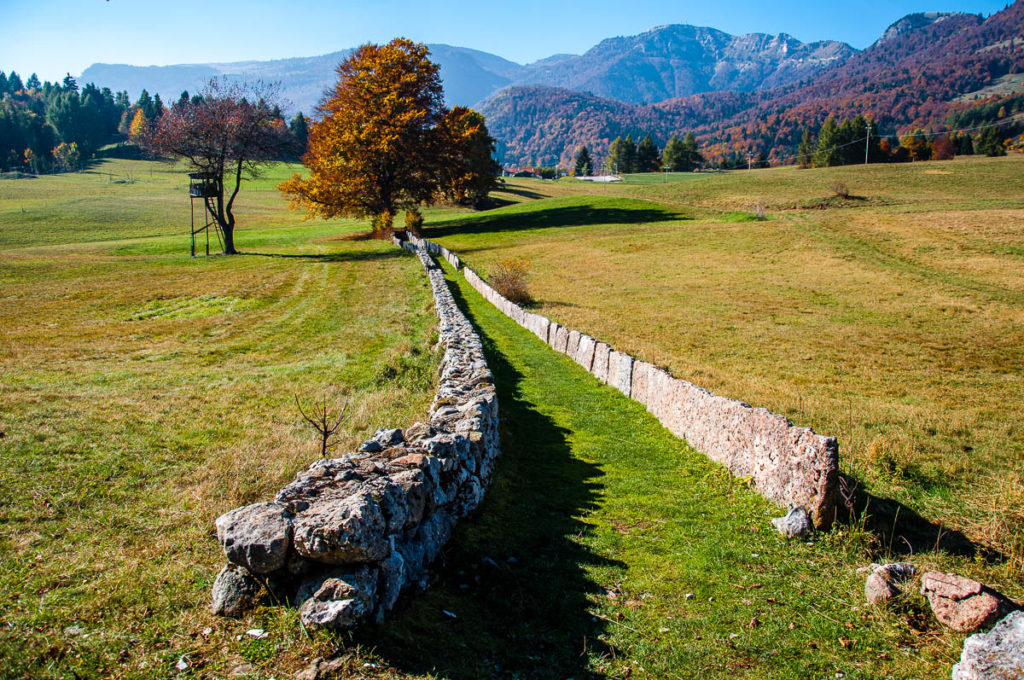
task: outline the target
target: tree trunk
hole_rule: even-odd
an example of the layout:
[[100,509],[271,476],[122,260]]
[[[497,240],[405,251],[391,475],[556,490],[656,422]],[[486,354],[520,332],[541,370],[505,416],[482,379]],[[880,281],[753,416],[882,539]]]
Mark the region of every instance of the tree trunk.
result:
[[237,250],[235,248],[233,238],[233,228],[221,224],[224,242],[224,255],[230,255],[237,254]]

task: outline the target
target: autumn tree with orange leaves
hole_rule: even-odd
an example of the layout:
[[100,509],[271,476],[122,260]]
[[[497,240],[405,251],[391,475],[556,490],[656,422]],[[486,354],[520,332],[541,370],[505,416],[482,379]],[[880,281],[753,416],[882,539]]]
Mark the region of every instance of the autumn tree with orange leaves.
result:
[[[232,84],[212,79],[198,99],[174,107],[161,116],[151,133],[140,134],[145,146],[152,153],[172,159],[183,159],[192,170],[204,173],[211,179],[215,192],[205,202],[206,211],[223,238],[224,255],[236,254],[234,239],[235,218],[233,208],[243,180],[258,177],[265,165],[284,157],[293,142],[284,121],[278,117],[276,101],[278,86],[261,82]],[[133,119],[132,130],[134,135],[136,123]]]
[[397,210],[415,211],[418,206],[442,197],[461,202],[478,202],[494,184],[497,165],[489,160],[494,147],[481,115],[459,106],[452,112],[445,109],[438,65],[430,61],[427,47],[400,37],[383,46],[365,44],[337,68],[338,82],[318,108],[320,119],[309,126],[308,151],[302,159],[310,174],[306,179],[297,174],[279,186],[295,208],[303,208],[316,217],[370,217],[374,232],[380,237],[390,232]]

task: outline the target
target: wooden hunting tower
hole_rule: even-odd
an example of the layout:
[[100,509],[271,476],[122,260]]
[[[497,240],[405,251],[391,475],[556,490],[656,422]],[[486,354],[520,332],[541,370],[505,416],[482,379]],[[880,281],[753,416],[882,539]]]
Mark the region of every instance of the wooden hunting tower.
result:
[[[216,214],[216,201],[221,195],[221,178],[217,173],[201,171],[189,173],[190,184],[189,189],[191,217],[191,248],[190,253],[193,258],[196,254],[196,234],[205,234],[206,246],[206,255],[209,256],[209,233],[211,225],[214,229],[219,242],[221,242],[219,225],[214,218]],[[197,227],[195,215],[195,205],[196,199],[202,201],[202,225]]]

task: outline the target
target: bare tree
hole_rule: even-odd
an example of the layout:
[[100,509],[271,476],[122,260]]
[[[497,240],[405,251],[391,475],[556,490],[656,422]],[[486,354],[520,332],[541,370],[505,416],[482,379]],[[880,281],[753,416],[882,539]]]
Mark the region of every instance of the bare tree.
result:
[[[159,155],[185,159],[193,170],[206,173],[214,189],[206,201],[206,209],[224,236],[224,254],[235,254],[233,231],[236,223],[233,208],[243,180],[258,177],[264,165],[282,158],[289,151],[291,139],[287,126],[279,116],[277,85],[260,82],[248,83],[230,83],[215,79],[208,82],[199,99],[171,107],[159,120],[145,142],[148,149]],[[226,194],[225,179],[227,173],[229,187]]]
[[297,395],[295,399],[298,408],[303,418],[313,426],[321,436],[321,456],[326,458],[328,448],[333,444],[330,440],[342,423],[347,409],[347,404],[342,406],[336,418],[331,417],[327,398],[323,397],[319,402],[313,402],[309,409],[310,413],[306,413]]

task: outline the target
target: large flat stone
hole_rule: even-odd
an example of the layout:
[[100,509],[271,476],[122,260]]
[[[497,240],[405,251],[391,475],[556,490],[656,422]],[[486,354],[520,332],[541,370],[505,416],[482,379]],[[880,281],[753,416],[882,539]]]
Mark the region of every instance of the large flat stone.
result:
[[254,573],[263,574],[281,569],[285,564],[292,533],[292,514],[281,504],[264,502],[237,508],[219,517],[216,521],[217,536],[229,561],[242,566]]
[[1011,613],[996,624],[990,632],[973,635],[965,641],[960,662],[953,667],[952,680],[1021,680],[1024,676],[1024,612],[1016,611]]
[[575,354],[573,357],[574,361],[589,372],[592,367],[595,353],[596,341],[586,334],[580,334]]
[[958,575],[933,571],[929,571],[922,575],[921,593],[927,597],[933,612],[938,620],[944,625],[958,632],[973,632],[990,625],[1015,608],[1012,602],[1000,594],[978,582]]
[[598,341],[595,346],[594,359],[591,369],[592,374],[599,380],[605,383],[608,383],[609,356],[611,349],[607,344]]
[[378,504],[368,492],[361,492],[342,498],[320,500],[295,519],[293,526],[295,548],[300,555],[318,563],[336,565],[376,561],[387,558],[390,553],[390,544],[385,534],[386,522]]
[[633,358],[628,355],[612,349],[609,354],[608,384],[614,387],[628,397],[631,395],[631,391]]

